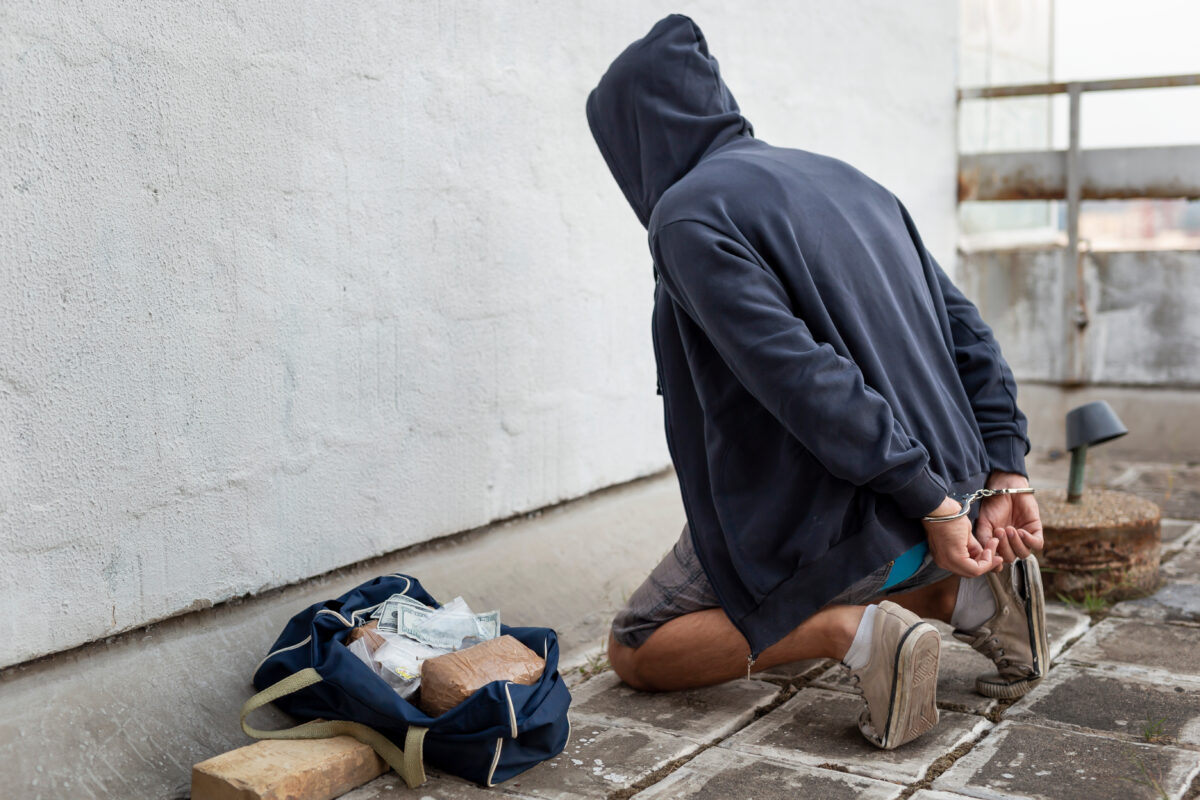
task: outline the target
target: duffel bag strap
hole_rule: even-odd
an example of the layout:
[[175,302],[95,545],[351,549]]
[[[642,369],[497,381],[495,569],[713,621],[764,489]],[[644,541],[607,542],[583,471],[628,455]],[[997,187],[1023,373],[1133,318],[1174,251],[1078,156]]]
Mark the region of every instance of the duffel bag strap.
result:
[[378,755],[396,771],[411,789],[425,782],[425,775],[422,759],[423,741],[428,728],[409,725],[403,750],[377,731],[361,723],[343,720],[328,721],[314,720],[291,728],[279,730],[259,730],[247,724],[246,717],[255,710],[277,699],[323,681],[322,676],[313,668],[305,668],[279,681],[250,698],[242,707],[240,720],[242,729],[247,735],[259,739],[316,739],[348,735],[373,748]]

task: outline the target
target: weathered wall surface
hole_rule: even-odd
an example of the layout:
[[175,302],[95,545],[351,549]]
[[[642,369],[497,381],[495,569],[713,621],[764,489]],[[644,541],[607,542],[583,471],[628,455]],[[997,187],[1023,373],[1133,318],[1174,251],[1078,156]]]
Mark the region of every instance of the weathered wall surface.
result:
[[[613,55],[678,3],[419,3],[89,5],[12,1],[0,11],[0,424],[0,666],[50,653],[187,610],[274,586],[658,470],[667,463],[648,332],[652,282],[643,234],[591,143],[582,108],[585,96]],[[683,3],[701,25],[760,137],[845,157],[902,195],[939,260],[952,264],[955,166],[955,14],[953,1],[832,3]]]
[[1062,248],[1028,247],[965,253],[959,268],[960,284],[993,327],[1007,359],[1021,384],[1021,403],[1030,418],[1031,436],[1039,449],[1063,448],[1064,413],[1077,405],[1097,399],[1110,401],[1130,430],[1130,435],[1104,447],[1142,458],[1193,460],[1200,454],[1200,432],[1193,423],[1200,408],[1200,304],[1200,252],[1172,250],[1090,252],[1083,257],[1088,319],[1081,342],[1082,385],[1062,388],[1071,382],[1071,350],[1065,345],[1069,320],[1065,297],[1075,273],[1066,271]]
[[[1082,340],[1083,380],[1092,384],[1182,389],[1200,386],[1200,258],[1199,251],[1159,250],[1151,251],[1096,251],[1083,256],[1088,318]],[[1064,382],[1070,379],[1068,357],[1063,345],[1068,320],[1064,297],[1075,274],[1066,268],[1061,248],[1029,248],[967,253],[962,262],[959,281],[992,326],[1018,379],[1045,382]]]

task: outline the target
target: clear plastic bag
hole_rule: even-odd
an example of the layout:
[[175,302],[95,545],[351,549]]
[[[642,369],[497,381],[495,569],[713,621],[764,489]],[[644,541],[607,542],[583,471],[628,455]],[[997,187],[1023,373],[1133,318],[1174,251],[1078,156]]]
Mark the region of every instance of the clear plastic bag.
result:
[[481,614],[474,614],[461,596],[437,609],[432,611],[413,607],[400,607],[398,615],[398,632],[433,647],[443,648],[449,651],[459,649],[492,639],[499,635],[499,611],[492,611]]
[[358,638],[346,646],[355,656],[369,667],[378,675],[380,672],[380,667],[373,657],[371,651],[365,638]]
[[384,633],[385,643],[374,652],[374,659],[380,665],[379,674],[404,698],[411,697],[420,686],[421,674],[421,664],[427,659],[450,652],[450,650],[431,647],[403,636],[391,635]]

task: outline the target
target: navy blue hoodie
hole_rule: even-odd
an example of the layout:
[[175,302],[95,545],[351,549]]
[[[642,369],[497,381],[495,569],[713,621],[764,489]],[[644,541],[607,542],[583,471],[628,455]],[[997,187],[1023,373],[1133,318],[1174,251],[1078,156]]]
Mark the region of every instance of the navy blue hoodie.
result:
[[905,206],[888,190],[844,161],[802,150],[776,147],[757,139],[722,78],[699,29],[689,18],[672,14],[618,56],[587,100],[588,122],[609,168],[648,233],[656,278],[652,330],[669,447],[698,556],[721,604],[756,656],[849,586],[925,538],[919,518],[935,509],[948,493],[978,489],[992,469],[1022,473],[1029,443],[1014,380],[987,325],[927,251]]

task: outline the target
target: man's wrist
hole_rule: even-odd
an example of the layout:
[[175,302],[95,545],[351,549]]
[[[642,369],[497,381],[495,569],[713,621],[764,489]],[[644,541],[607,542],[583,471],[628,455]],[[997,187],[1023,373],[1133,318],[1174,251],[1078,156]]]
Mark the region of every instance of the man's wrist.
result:
[[[947,495],[939,505],[924,516],[944,517],[948,517],[958,513],[962,507],[962,503]],[[944,522],[938,522],[922,519],[922,524],[928,529],[932,526],[941,526],[945,524]]]
[[993,471],[989,476],[986,483],[986,487],[990,489],[1005,488],[1024,488],[1030,485],[1027,476],[1020,473],[999,471]]
[[961,510],[961,503],[952,497],[946,496],[939,506],[927,516],[946,516],[954,514]]

